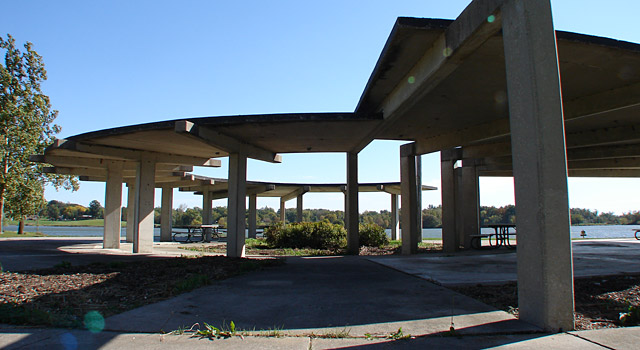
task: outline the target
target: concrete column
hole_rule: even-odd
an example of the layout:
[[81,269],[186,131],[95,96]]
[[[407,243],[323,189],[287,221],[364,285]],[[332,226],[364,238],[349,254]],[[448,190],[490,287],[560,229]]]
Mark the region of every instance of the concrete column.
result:
[[418,248],[419,238],[421,235],[421,207],[419,189],[422,186],[418,182],[420,178],[419,171],[420,160],[415,154],[415,143],[400,146],[401,190],[401,199],[402,215],[401,219],[402,227],[401,233],[402,237],[402,255],[415,254]]
[[[202,220],[202,224],[208,225],[213,224],[212,215],[212,199],[211,192],[207,188],[203,188],[203,205]],[[205,235],[204,239],[207,243],[211,241],[211,232],[207,231]]]
[[121,218],[122,198],[123,167],[123,163],[119,161],[107,161],[107,177],[105,193],[104,225],[103,248],[120,249]]
[[471,249],[471,235],[475,235],[480,234],[480,218],[479,183],[479,178],[475,162],[474,160],[463,160],[461,185],[462,199],[461,205],[462,209],[463,225],[463,234],[461,239],[461,243],[465,249]]
[[415,208],[413,214],[416,217],[413,217],[414,222],[416,222],[416,228],[414,231],[415,236],[414,238],[417,243],[422,242],[422,171],[421,158],[420,154],[415,156],[416,168],[416,199]]
[[[464,205],[463,202],[462,179],[462,167],[458,166],[454,166],[454,189],[455,203],[454,207],[455,213],[455,224],[456,246],[456,250],[458,250],[462,247],[464,240],[464,228],[463,223],[464,219],[463,210]],[[460,164],[456,161],[456,165]]]
[[394,240],[398,240],[399,238],[398,234],[399,228],[399,221],[400,223],[399,216],[398,203],[399,195],[395,194],[390,194],[391,198],[391,239]]
[[248,222],[249,226],[248,235],[249,238],[256,238],[257,234],[257,194],[251,194],[249,197],[249,213]]
[[359,219],[358,196],[359,189],[358,176],[358,154],[349,152],[346,154],[347,170],[347,179],[345,205],[345,224],[347,231],[347,252],[350,254],[359,254]]
[[160,242],[172,242],[172,217],[173,195],[173,187],[162,187],[161,217],[161,229]]
[[126,243],[133,243],[134,238],[136,210],[135,208],[136,204],[136,197],[135,182],[126,184],[128,188],[127,211],[127,216],[126,239]]
[[151,253],[153,249],[154,229],[154,203],[155,181],[155,161],[150,159],[142,159],[137,166],[135,207],[136,209],[134,232],[133,253]]
[[296,218],[298,223],[302,222],[303,220],[303,195],[305,194],[299,194],[297,197],[297,214]]
[[503,31],[510,123],[517,220],[517,255],[519,318],[524,321],[542,327],[547,330],[570,330],[574,328],[573,274],[568,201],[566,156],[561,92],[555,35],[549,1],[507,0],[503,6]]
[[286,225],[286,206],[285,208],[286,201],[282,198],[280,198],[280,220],[283,227]]
[[228,191],[229,195],[228,202],[228,218],[227,241],[227,256],[232,257],[243,257],[245,254],[246,200],[246,186],[247,158],[245,154],[233,153],[229,155],[229,174]]
[[454,170],[454,165],[456,161],[454,154],[455,150],[443,150],[441,153],[441,188],[442,210],[442,231],[443,251],[448,253],[455,252],[458,248],[459,244],[458,237],[456,230],[456,197],[455,192],[456,182]]

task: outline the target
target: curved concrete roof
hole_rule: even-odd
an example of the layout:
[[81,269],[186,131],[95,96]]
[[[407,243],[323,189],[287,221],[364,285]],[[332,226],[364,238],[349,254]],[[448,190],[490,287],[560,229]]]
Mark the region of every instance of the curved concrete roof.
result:
[[[462,157],[483,159],[484,175],[508,175],[510,171],[510,140],[504,55],[500,27],[488,25],[464,38],[457,21],[414,18],[398,18],[354,113],[310,113],[188,118],[135,125],[85,133],[57,142],[46,150],[47,159],[38,159],[66,169],[62,171],[84,175],[80,165],[71,170],[61,159],[115,159],[135,161],[143,153],[169,165],[215,165],[220,162],[209,158],[223,157],[234,152],[246,153],[250,158],[274,162],[279,162],[278,153],[359,151],[374,139],[386,139],[416,141],[418,154],[458,147],[465,148]],[[562,82],[566,137],[570,174],[603,176],[602,169],[625,170],[605,173],[612,176],[639,176],[640,167],[640,45],[611,39],[565,32],[556,32]],[[587,160],[599,160],[599,164],[580,163]]]
[[[457,147],[470,149],[462,158],[484,158],[510,155],[510,137],[504,52],[500,27],[487,25],[463,42],[457,37],[462,28],[450,27],[453,21],[434,19],[398,18],[357,107],[356,114],[382,113],[384,121],[370,133],[373,138],[417,141],[417,153],[421,154]],[[567,32],[557,31],[556,36],[563,97],[565,125],[570,175],[640,176],[640,58],[640,45],[606,38]],[[503,159],[489,159],[493,166],[486,166],[501,175],[510,175],[510,156]],[[598,172],[603,169],[621,170],[626,169],[631,171]],[[609,159],[595,164],[593,159]],[[362,147],[369,141],[365,137]],[[581,161],[591,160],[590,165]],[[494,166],[501,161],[501,167]]]

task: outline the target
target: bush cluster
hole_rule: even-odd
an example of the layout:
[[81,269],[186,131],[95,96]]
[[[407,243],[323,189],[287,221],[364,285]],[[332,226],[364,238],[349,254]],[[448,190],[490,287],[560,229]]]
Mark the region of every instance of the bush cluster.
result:
[[[325,222],[314,222],[294,223],[284,226],[278,225],[274,225],[266,229],[264,235],[266,239],[266,243],[271,247],[278,248],[300,248],[323,249],[336,249],[345,248],[347,244],[346,239],[346,231],[343,226],[323,221]],[[387,236],[384,229],[378,225],[374,224],[360,224],[359,229],[360,236],[359,240],[360,246],[364,246],[381,247],[389,243]]]
[[323,249],[338,249],[346,246],[346,231],[341,225],[333,224],[326,222],[305,222],[303,223],[293,223],[283,227],[280,225],[274,225],[266,229],[264,233],[267,244],[276,248],[300,248]]
[[359,245],[362,246],[377,247],[381,247],[388,244],[389,240],[384,229],[380,226],[376,224],[360,224],[359,229]]

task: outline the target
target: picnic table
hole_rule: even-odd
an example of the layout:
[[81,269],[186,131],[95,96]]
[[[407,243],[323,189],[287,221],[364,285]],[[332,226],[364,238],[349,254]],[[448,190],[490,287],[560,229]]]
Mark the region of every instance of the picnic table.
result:
[[471,236],[471,244],[472,248],[477,249],[482,249],[481,238],[489,238],[489,246],[493,248],[497,248],[502,246],[506,246],[510,248],[515,247],[510,244],[510,237],[516,235],[516,232],[511,230],[517,226],[515,224],[505,223],[501,223],[497,224],[491,224],[484,226],[490,228],[494,229],[494,233],[490,234],[480,234]]
[[[209,242],[212,237],[219,238],[218,225],[206,224],[208,225],[196,225],[178,226],[173,228],[180,229],[182,230],[178,231],[173,231],[172,239],[177,242]],[[186,239],[184,241],[177,239],[177,237],[186,235]]]

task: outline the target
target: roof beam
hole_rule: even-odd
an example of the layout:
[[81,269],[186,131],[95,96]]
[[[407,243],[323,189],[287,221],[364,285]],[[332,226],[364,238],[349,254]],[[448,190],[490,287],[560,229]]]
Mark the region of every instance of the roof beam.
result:
[[[383,112],[384,121],[363,139],[351,152],[359,152],[382,130],[386,128],[443,81],[459,67],[464,59],[476,50],[487,40],[501,30],[502,24],[500,8],[504,0],[478,0],[471,3],[433,44],[385,99],[377,109]],[[493,16],[493,21],[487,21],[488,16]]]
[[268,162],[277,163],[281,163],[282,157],[276,153],[239,140],[207,127],[199,126],[191,121],[182,120],[175,123],[175,131],[180,134],[187,135],[207,144],[225,151],[229,153],[242,153],[251,158]]
[[567,151],[567,156],[568,160],[580,160],[603,159],[615,158],[634,157],[640,157],[640,144],[631,144],[629,145],[616,145],[581,148],[569,149]]
[[380,191],[388,193],[394,195],[400,195],[401,193],[401,189],[395,186],[383,185],[377,185],[377,189]]
[[636,125],[621,126],[602,129],[588,130],[569,133],[566,134],[566,147],[569,148],[613,144],[625,142],[640,142],[640,124]]
[[568,172],[570,177],[617,177],[636,178],[640,178],[640,169],[578,169],[574,170],[570,169]]
[[58,139],[44,151],[46,154],[56,149],[61,149],[123,160],[139,161],[142,159],[152,159],[159,163],[182,165],[206,166],[211,167],[220,167],[222,162],[218,159],[194,157],[185,155],[181,155],[138,150],[100,145],[90,144],[79,142]]
[[[50,164],[57,167],[76,168],[76,167],[83,168],[106,169],[109,161],[113,162],[113,159],[99,158],[92,158],[46,155],[31,155],[29,158],[30,161],[40,163]],[[193,171],[193,166],[187,165],[163,164],[156,164],[156,171],[172,171],[189,172]],[[135,170],[137,165],[136,161],[122,161],[124,170]]]
[[419,155],[435,152],[440,150],[452,148],[460,146],[464,147],[471,142],[485,141],[509,135],[510,131],[509,123],[509,119],[501,119],[490,122],[471,126],[452,132],[429,138],[416,140],[416,154]]
[[[106,177],[107,171],[106,169],[98,168],[74,167],[44,167],[42,170],[43,173],[53,174],[72,175],[80,176],[101,177],[103,176]],[[181,172],[175,172],[172,170],[157,170],[156,173],[157,177],[168,176],[180,178],[185,174]],[[134,169],[123,169],[123,178],[135,178],[137,171]]]
[[301,186],[301,187],[281,197],[281,200],[285,202],[292,199],[304,194],[310,191],[310,186]]
[[588,160],[568,161],[568,167],[570,170],[583,169],[630,169],[640,169],[640,157],[629,157],[631,158],[607,159]]
[[564,109],[564,117],[565,121],[571,120],[629,107],[640,105],[640,84],[633,84],[621,88],[610,90],[587,96],[583,96],[569,101],[563,101]]
[[246,193],[247,196],[252,195],[259,195],[263,193],[275,190],[276,186],[273,184],[266,184],[262,185],[254,186],[247,188]]

